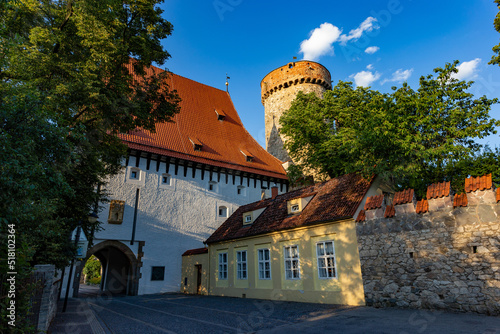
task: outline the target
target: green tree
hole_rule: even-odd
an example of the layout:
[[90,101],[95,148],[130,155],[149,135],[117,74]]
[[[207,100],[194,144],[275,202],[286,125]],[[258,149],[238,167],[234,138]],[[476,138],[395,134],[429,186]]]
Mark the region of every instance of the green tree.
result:
[[[490,60],[489,64],[495,64],[500,65],[500,43],[492,48],[495,54],[497,55],[493,55],[491,60]],[[500,0],[494,0],[497,5],[499,9],[499,11],[496,16],[494,20],[494,26],[496,30],[500,33]]]
[[[100,200],[105,200],[106,194],[96,190],[111,176],[121,169],[120,162],[127,150],[117,135],[139,128],[155,131],[155,123],[168,121],[179,110],[177,93],[168,89],[166,72],[144,70],[154,63],[162,66],[171,55],[161,47],[161,41],[172,33],[172,25],[162,17],[161,0],[18,0],[0,2],[0,137],[2,148],[0,152],[0,236],[4,245],[8,225],[15,225],[17,241],[31,264],[48,263],[56,264],[59,268],[65,266],[74,253],[74,246],[68,240],[71,231],[81,222],[87,235],[99,225],[89,223],[86,218]],[[2,273],[6,266],[5,247],[0,250]]]
[[87,261],[83,269],[83,274],[87,276],[86,277],[87,281],[92,279],[95,278],[101,277],[101,264],[99,260],[93,255],[87,260]]
[[[489,111],[496,100],[483,97],[476,99],[467,91],[473,83],[456,80],[452,76],[456,71],[457,61],[442,68],[435,69],[436,76],[430,75],[420,78],[420,87],[415,91],[405,84],[400,88],[385,94],[363,87],[353,88],[352,83],[340,81],[332,90],[325,93],[323,101],[314,94],[299,94],[289,110],[280,120],[282,126],[281,131],[288,139],[285,145],[299,169],[312,169],[333,177],[347,173],[358,172],[366,176],[377,174],[383,177],[393,189],[414,188],[422,197],[428,184],[452,179],[459,164],[464,172],[469,174],[473,172],[472,168],[467,169],[463,162],[481,159],[480,152],[483,147],[473,140],[492,134],[500,123],[489,116]],[[499,171],[489,170],[495,174]],[[494,155],[499,152],[489,152]]]

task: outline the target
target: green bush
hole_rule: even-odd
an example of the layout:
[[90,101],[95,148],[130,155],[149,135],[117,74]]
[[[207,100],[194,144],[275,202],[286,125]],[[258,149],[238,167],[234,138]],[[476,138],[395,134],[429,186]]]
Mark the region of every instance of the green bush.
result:
[[100,276],[98,277],[94,277],[88,280],[87,279],[87,284],[92,285],[100,285],[101,281],[101,277]]

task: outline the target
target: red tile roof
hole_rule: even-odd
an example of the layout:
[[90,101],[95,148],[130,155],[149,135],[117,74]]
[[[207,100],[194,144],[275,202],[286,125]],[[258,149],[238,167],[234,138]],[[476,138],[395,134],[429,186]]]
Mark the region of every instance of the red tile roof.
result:
[[[132,149],[187,160],[199,163],[283,179],[286,179],[286,174],[279,160],[274,157],[261,147],[245,129],[235,109],[229,94],[225,91],[208,86],[175,74],[170,74],[168,80],[169,88],[177,91],[182,100],[180,104],[181,111],[173,117],[173,122],[161,123],[156,124],[156,133],[140,130],[119,137]],[[159,68],[152,66],[145,71],[147,75],[162,72]],[[247,161],[242,152],[251,152],[253,157],[252,161]],[[193,143],[203,144],[201,151],[195,151]],[[219,121],[215,110],[225,116],[224,121]],[[129,71],[133,67],[129,65]]]
[[496,201],[499,202],[500,202],[500,188],[497,188],[496,191]]
[[439,198],[442,197],[449,196],[450,194],[450,182],[448,181],[449,182],[435,183],[430,185],[427,189],[427,199]]
[[395,193],[393,201],[393,205],[398,205],[403,204],[412,203],[414,198],[414,190],[412,189],[408,189]]
[[[211,243],[253,236],[302,226],[348,218],[352,218],[373,181],[368,181],[355,174],[348,174],[328,181],[277,196],[275,199],[266,199],[239,207],[207,240],[206,243]],[[300,214],[288,215],[287,206],[288,201],[311,193],[316,193]],[[243,225],[242,218],[243,213],[266,207],[266,208],[251,225]]]
[[195,255],[208,253],[208,248],[196,248],[198,249],[193,249],[185,251],[182,255],[183,256]]
[[390,218],[395,216],[395,209],[394,205],[388,205],[386,208],[384,215],[385,218]]
[[466,178],[465,181],[465,192],[470,192],[478,190],[482,190],[491,189],[492,187],[492,174],[488,174],[483,176]]
[[454,195],[453,206],[454,208],[459,207],[465,207],[468,205],[468,201],[466,193],[461,193],[463,194],[456,194]]
[[361,222],[366,220],[366,217],[365,210],[360,210],[360,211],[356,219],[356,222]]
[[382,207],[384,196],[382,193],[381,195],[373,196],[367,198],[364,208],[364,210],[370,210],[380,208]]
[[428,201],[427,199],[423,199],[417,202],[416,210],[416,213],[425,213],[429,211],[429,206]]

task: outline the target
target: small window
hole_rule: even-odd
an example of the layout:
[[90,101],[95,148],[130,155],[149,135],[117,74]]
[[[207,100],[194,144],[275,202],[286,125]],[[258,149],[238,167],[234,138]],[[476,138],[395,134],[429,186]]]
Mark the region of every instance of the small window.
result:
[[318,274],[319,278],[324,279],[336,278],[335,257],[334,245],[333,241],[326,241],[317,243],[317,252]]
[[217,182],[213,181],[210,181],[208,186],[208,190],[212,192],[217,192]]
[[222,218],[227,218],[228,214],[228,208],[224,206],[220,206],[219,209],[219,211],[218,216]]
[[295,204],[291,206],[291,212],[299,212],[300,208],[298,204]]
[[130,179],[137,180],[141,179],[140,178],[140,170],[136,168],[132,168],[134,169],[131,169],[130,174]]
[[247,156],[246,159],[247,162],[253,162],[253,159],[255,159],[251,156]]
[[246,187],[244,186],[238,186],[237,189],[237,195],[245,196],[246,194]]
[[163,281],[164,279],[165,267],[163,266],[153,266],[152,268],[151,281]]
[[258,252],[258,261],[259,279],[263,280],[267,280],[271,279],[271,267],[270,254],[270,250],[268,249],[259,249]]
[[161,184],[164,185],[170,185],[171,183],[171,176],[168,174],[162,174],[161,179]]
[[202,151],[203,143],[199,140],[196,138],[194,138],[188,137],[191,142],[193,145],[194,152],[195,151]]
[[219,267],[218,278],[221,280],[227,280],[228,276],[228,262],[227,253],[219,253]]
[[236,252],[237,264],[237,279],[242,280],[246,280],[247,278],[247,251],[245,250],[243,251],[238,251]]
[[289,280],[293,280],[300,279],[299,257],[299,253],[298,246],[294,245],[295,246],[288,246],[284,247],[285,274],[285,279]]
[[245,218],[245,222],[248,223],[252,221],[252,216],[250,215],[246,215]]

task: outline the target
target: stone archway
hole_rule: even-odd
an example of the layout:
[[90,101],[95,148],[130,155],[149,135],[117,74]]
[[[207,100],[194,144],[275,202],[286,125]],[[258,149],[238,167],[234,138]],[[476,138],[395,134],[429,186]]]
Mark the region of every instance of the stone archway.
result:
[[[95,255],[101,263],[102,267],[101,291],[113,294],[119,294],[133,296],[138,294],[138,289],[140,274],[140,269],[142,265],[141,257],[136,257],[129,247],[119,241],[113,240],[106,240],[95,245],[87,251],[87,257],[81,263],[79,269],[80,275],[86,262],[91,255]],[[75,296],[78,296],[78,291],[79,285],[77,281],[75,285]]]

